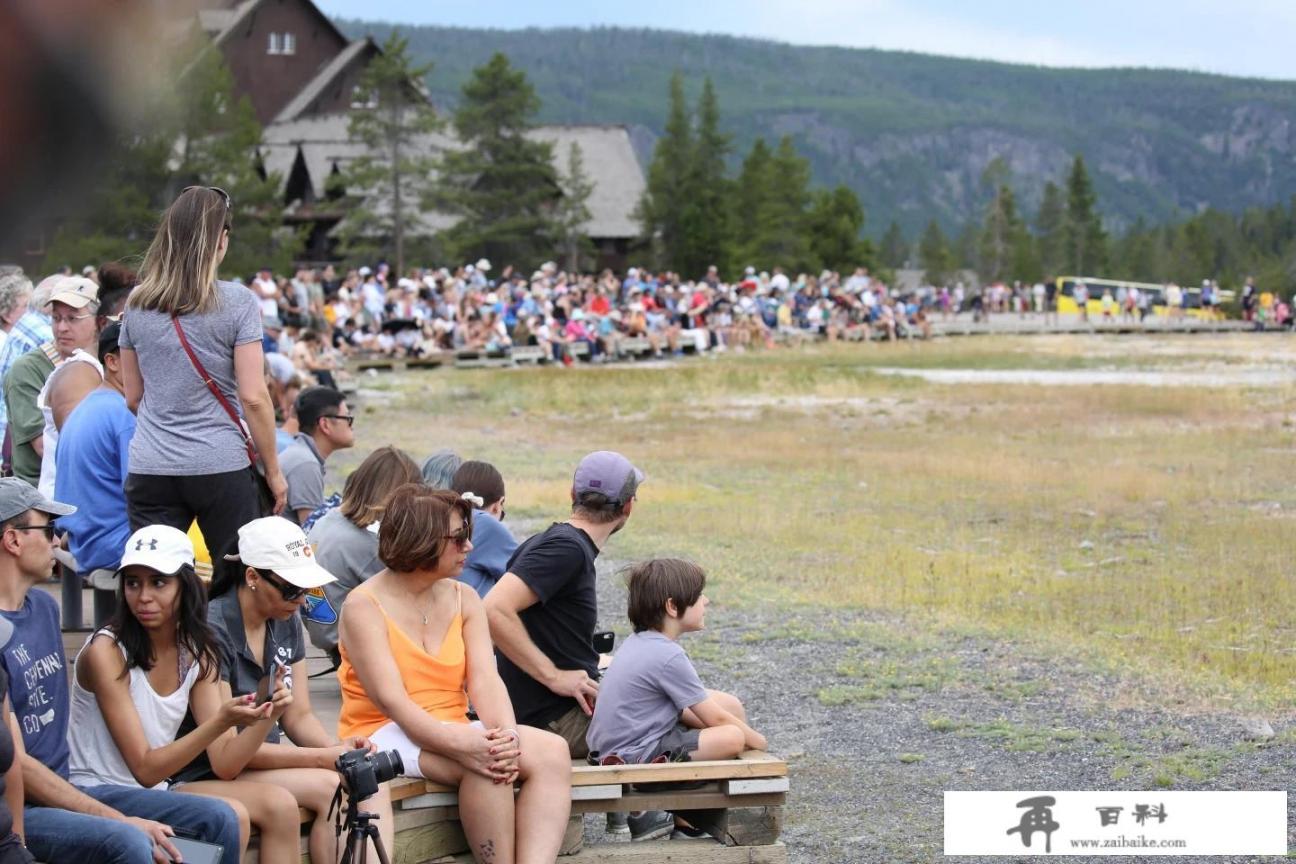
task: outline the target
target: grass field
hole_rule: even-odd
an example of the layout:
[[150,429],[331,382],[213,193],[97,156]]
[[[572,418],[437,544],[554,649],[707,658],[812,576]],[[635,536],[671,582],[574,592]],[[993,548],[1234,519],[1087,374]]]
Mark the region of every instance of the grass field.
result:
[[[940,385],[879,375],[876,366],[984,369],[1263,369],[1296,359],[1284,337],[1099,337],[975,338],[902,346],[848,345],[692,360],[671,366],[466,372],[436,371],[362,378],[357,455],[385,442],[404,446],[419,460],[440,446],[495,463],[506,476],[509,515],[562,518],[572,468],[584,451],[620,449],[648,473],[633,520],[609,549],[616,559],[683,554],[707,568],[712,598],[733,606],[765,603],[899,611],[918,628],[984,634],[1036,644],[1051,655],[1141,679],[1153,691],[1202,704],[1277,708],[1296,696],[1296,598],[1291,578],[1296,486],[1292,461],[1296,389],[1285,382],[1266,387],[1162,388],[1123,386]],[[335,478],[359,460],[348,453]]]

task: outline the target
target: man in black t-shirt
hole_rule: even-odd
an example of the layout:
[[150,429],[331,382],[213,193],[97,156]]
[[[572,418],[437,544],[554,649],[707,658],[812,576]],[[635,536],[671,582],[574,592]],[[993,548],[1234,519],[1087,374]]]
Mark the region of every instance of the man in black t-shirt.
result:
[[484,599],[492,637],[497,647],[499,669],[519,722],[556,732],[567,741],[573,758],[583,758],[589,753],[584,739],[598,689],[598,655],[591,642],[598,621],[594,561],[608,538],[622,528],[629,519],[643,474],[623,456],[607,450],[586,455],[575,471],[572,492],[572,516],[567,522],[557,523],[520,545],[509,560],[505,574]]

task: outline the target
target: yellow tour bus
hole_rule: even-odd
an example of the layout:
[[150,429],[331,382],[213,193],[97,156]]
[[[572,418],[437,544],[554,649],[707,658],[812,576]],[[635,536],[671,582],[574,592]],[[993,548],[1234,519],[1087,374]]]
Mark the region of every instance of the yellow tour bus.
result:
[[[1087,292],[1086,306],[1089,315],[1101,317],[1103,310],[1102,303],[1104,294],[1110,291],[1114,308],[1113,315],[1118,318],[1123,314],[1122,300],[1127,297],[1131,288],[1150,298],[1149,310],[1153,315],[1164,316],[1172,314],[1165,297],[1167,285],[1126,280],[1118,280],[1093,277],[1061,276],[1056,279],[1058,313],[1076,314],[1080,311],[1075,298],[1077,284],[1084,285]],[[1236,293],[1232,290],[1216,289],[1211,306],[1203,307],[1200,287],[1181,287],[1180,314],[1201,319],[1221,319],[1225,317],[1220,307],[1233,301]]]

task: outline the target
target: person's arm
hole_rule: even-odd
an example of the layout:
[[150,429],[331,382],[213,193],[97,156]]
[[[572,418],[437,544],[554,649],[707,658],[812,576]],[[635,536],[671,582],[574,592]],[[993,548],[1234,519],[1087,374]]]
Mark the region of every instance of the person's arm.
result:
[[[136,707],[131,696],[123,658],[111,637],[96,637],[78,658],[75,674],[80,685],[95,695],[108,730],[131,774],[142,787],[151,787],[165,780],[190,762],[228,729],[240,722],[252,723],[266,713],[264,709],[255,707],[249,699],[229,700],[188,735],[155,749],[149,745]],[[79,734],[74,728],[71,735]]]
[[305,661],[301,660],[290,665],[294,683],[300,682],[293,691],[293,702],[285,711],[280,721],[283,731],[296,746],[264,742],[254,755],[247,766],[252,769],[265,769],[307,767],[331,769],[338,755],[351,748],[340,745],[328,734],[311,708],[307,673]]
[[22,735],[16,716],[11,712],[7,693],[0,700],[0,709],[3,713],[13,743],[14,753],[13,761],[5,776],[5,802],[11,814],[13,826],[12,830],[19,837],[20,841],[24,841],[23,816],[24,799],[23,776],[23,759],[25,753]]
[[744,734],[745,744],[748,749],[765,751],[768,747],[765,737],[753,729],[740,719],[719,705],[714,697],[709,697],[692,706],[691,710],[702,723],[708,728],[712,728],[725,725],[737,726]]
[[[283,672],[276,669],[272,702],[250,708],[256,720],[250,720],[237,734],[230,725],[205,748],[214,774],[221,780],[233,780],[245,769],[259,748],[263,744],[273,722],[277,720],[292,701],[292,694],[283,684]],[[195,721],[201,726],[216,717],[230,701],[246,704],[248,699],[256,700],[253,693],[233,700],[228,682],[213,675],[196,682],[190,694],[190,705]]]
[[51,410],[56,430],[61,431],[66,419],[79,403],[91,392],[101,385],[103,378],[87,363],[75,362],[58,371],[56,380],[52,383],[47,394],[47,403]]
[[510,783],[518,776],[517,758],[520,754],[520,741],[515,716],[507,690],[499,676],[488,624],[482,603],[476,592],[461,584],[455,584],[461,598],[463,622],[462,635],[465,647],[466,671],[466,688],[470,700],[493,742],[491,753],[495,760],[491,770],[497,773],[497,782]]
[[144,392],[143,381],[138,362],[138,356],[134,349],[120,347],[120,353],[122,380],[124,393],[129,410],[136,414]]
[[263,463],[267,482],[275,500],[274,513],[280,513],[285,505],[287,490],[287,484],[279,466],[275,444],[274,410],[264,378],[264,355],[260,342],[248,342],[236,346],[234,350],[234,368],[238,395],[255,448]]
[[586,714],[592,714],[592,705],[598,691],[598,682],[590,678],[585,670],[559,670],[531,639],[520,617],[521,612],[539,602],[539,596],[513,572],[504,574],[490,591],[484,601],[490,636],[500,651],[528,675],[557,694],[574,698]]
[[10,436],[14,447],[27,444],[33,447],[38,455],[42,455],[44,420],[43,414],[37,406],[37,399],[45,380],[34,356],[42,353],[38,347],[34,352],[19,359],[11,369],[5,381],[5,390],[8,407]]
[[466,768],[493,779],[491,750],[492,742],[484,731],[465,724],[439,722],[420,708],[408,695],[389,645],[386,621],[376,603],[361,592],[353,592],[344,604],[338,632],[366,694],[381,713],[392,720],[420,748],[452,758]]

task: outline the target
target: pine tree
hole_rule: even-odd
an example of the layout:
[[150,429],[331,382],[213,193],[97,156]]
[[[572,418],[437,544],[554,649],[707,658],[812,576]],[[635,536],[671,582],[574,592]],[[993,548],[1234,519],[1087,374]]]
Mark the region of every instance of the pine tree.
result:
[[690,277],[704,272],[706,267],[715,264],[721,273],[729,270],[728,254],[731,232],[728,201],[732,185],[726,175],[726,161],[731,148],[730,136],[720,131],[719,106],[710,77],[705,79],[698,105],[698,124],[685,189],[684,231],[680,241],[680,252],[675,269]]
[[738,266],[755,266],[762,261],[761,238],[771,229],[768,224],[777,203],[773,200],[772,155],[764,139],[757,137],[742,164],[734,195],[735,229],[733,258]]
[[637,212],[646,234],[652,241],[659,264],[679,273],[683,259],[685,230],[683,225],[694,150],[693,135],[684,93],[682,76],[677,72],[672,75],[669,90],[669,112],[663,136],[657,141],[647,175],[645,191]]
[[811,253],[815,269],[822,268],[848,273],[861,266],[876,270],[875,254],[871,245],[862,240],[860,235],[865,223],[865,214],[857,196],[848,186],[840,185],[830,191],[821,189],[815,192],[807,219],[807,229]]
[[560,191],[551,145],[530,139],[527,134],[541,103],[523,71],[514,69],[503,53],[496,53],[485,65],[477,68],[462,89],[463,97],[454,115],[454,126],[464,147],[446,153],[441,163],[441,181],[438,191],[438,202],[461,220],[445,234],[452,252],[462,261],[480,257],[527,267],[536,265],[553,250],[555,227],[549,214]]
[[910,253],[910,249],[897,222],[893,220],[882,238],[879,252],[881,261],[884,266],[893,269],[906,268]]
[[1096,197],[1082,156],[1076,155],[1067,183],[1067,215],[1064,235],[1066,239],[1066,264],[1073,275],[1099,275],[1106,264],[1106,236],[1096,209]]
[[1066,208],[1061,191],[1055,183],[1048,181],[1045,186],[1035,224],[1038,236],[1039,260],[1045,274],[1051,276],[1064,275],[1062,271],[1066,270]]
[[948,282],[954,268],[948,242],[937,221],[933,219],[928,224],[920,240],[918,250],[919,260],[925,271],[925,278],[929,284],[940,286]]
[[807,210],[810,200],[809,186],[810,174],[809,162],[796,151],[790,136],[784,136],[772,155],[769,172],[773,210],[764,215],[764,223],[759,234],[763,264],[770,267],[781,266],[790,271],[803,271],[813,268],[807,231]]
[[420,85],[431,69],[431,64],[413,67],[406,40],[394,31],[361,76],[349,121],[349,136],[365,145],[366,153],[350,163],[333,184],[355,199],[339,229],[344,250],[351,254],[385,254],[390,250],[398,274],[404,274],[407,242],[412,234],[426,234],[419,214],[428,207],[436,161],[429,153],[425,137],[442,126]]
[[591,215],[587,202],[594,189],[594,185],[585,170],[582,149],[578,143],[572,142],[569,148],[566,169],[560,179],[563,193],[555,210],[555,220],[567,271],[580,272],[582,260],[592,256],[595,249],[586,232]]
[[987,208],[980,241],[980,262],[979,273],[984,281],[993,282],[1007,280],[1013,276],[1012,267],[1019,252],[1021,225],[1016,210],[1015,197],[1010,186],[1005,183],[999,186],[994,197]]

